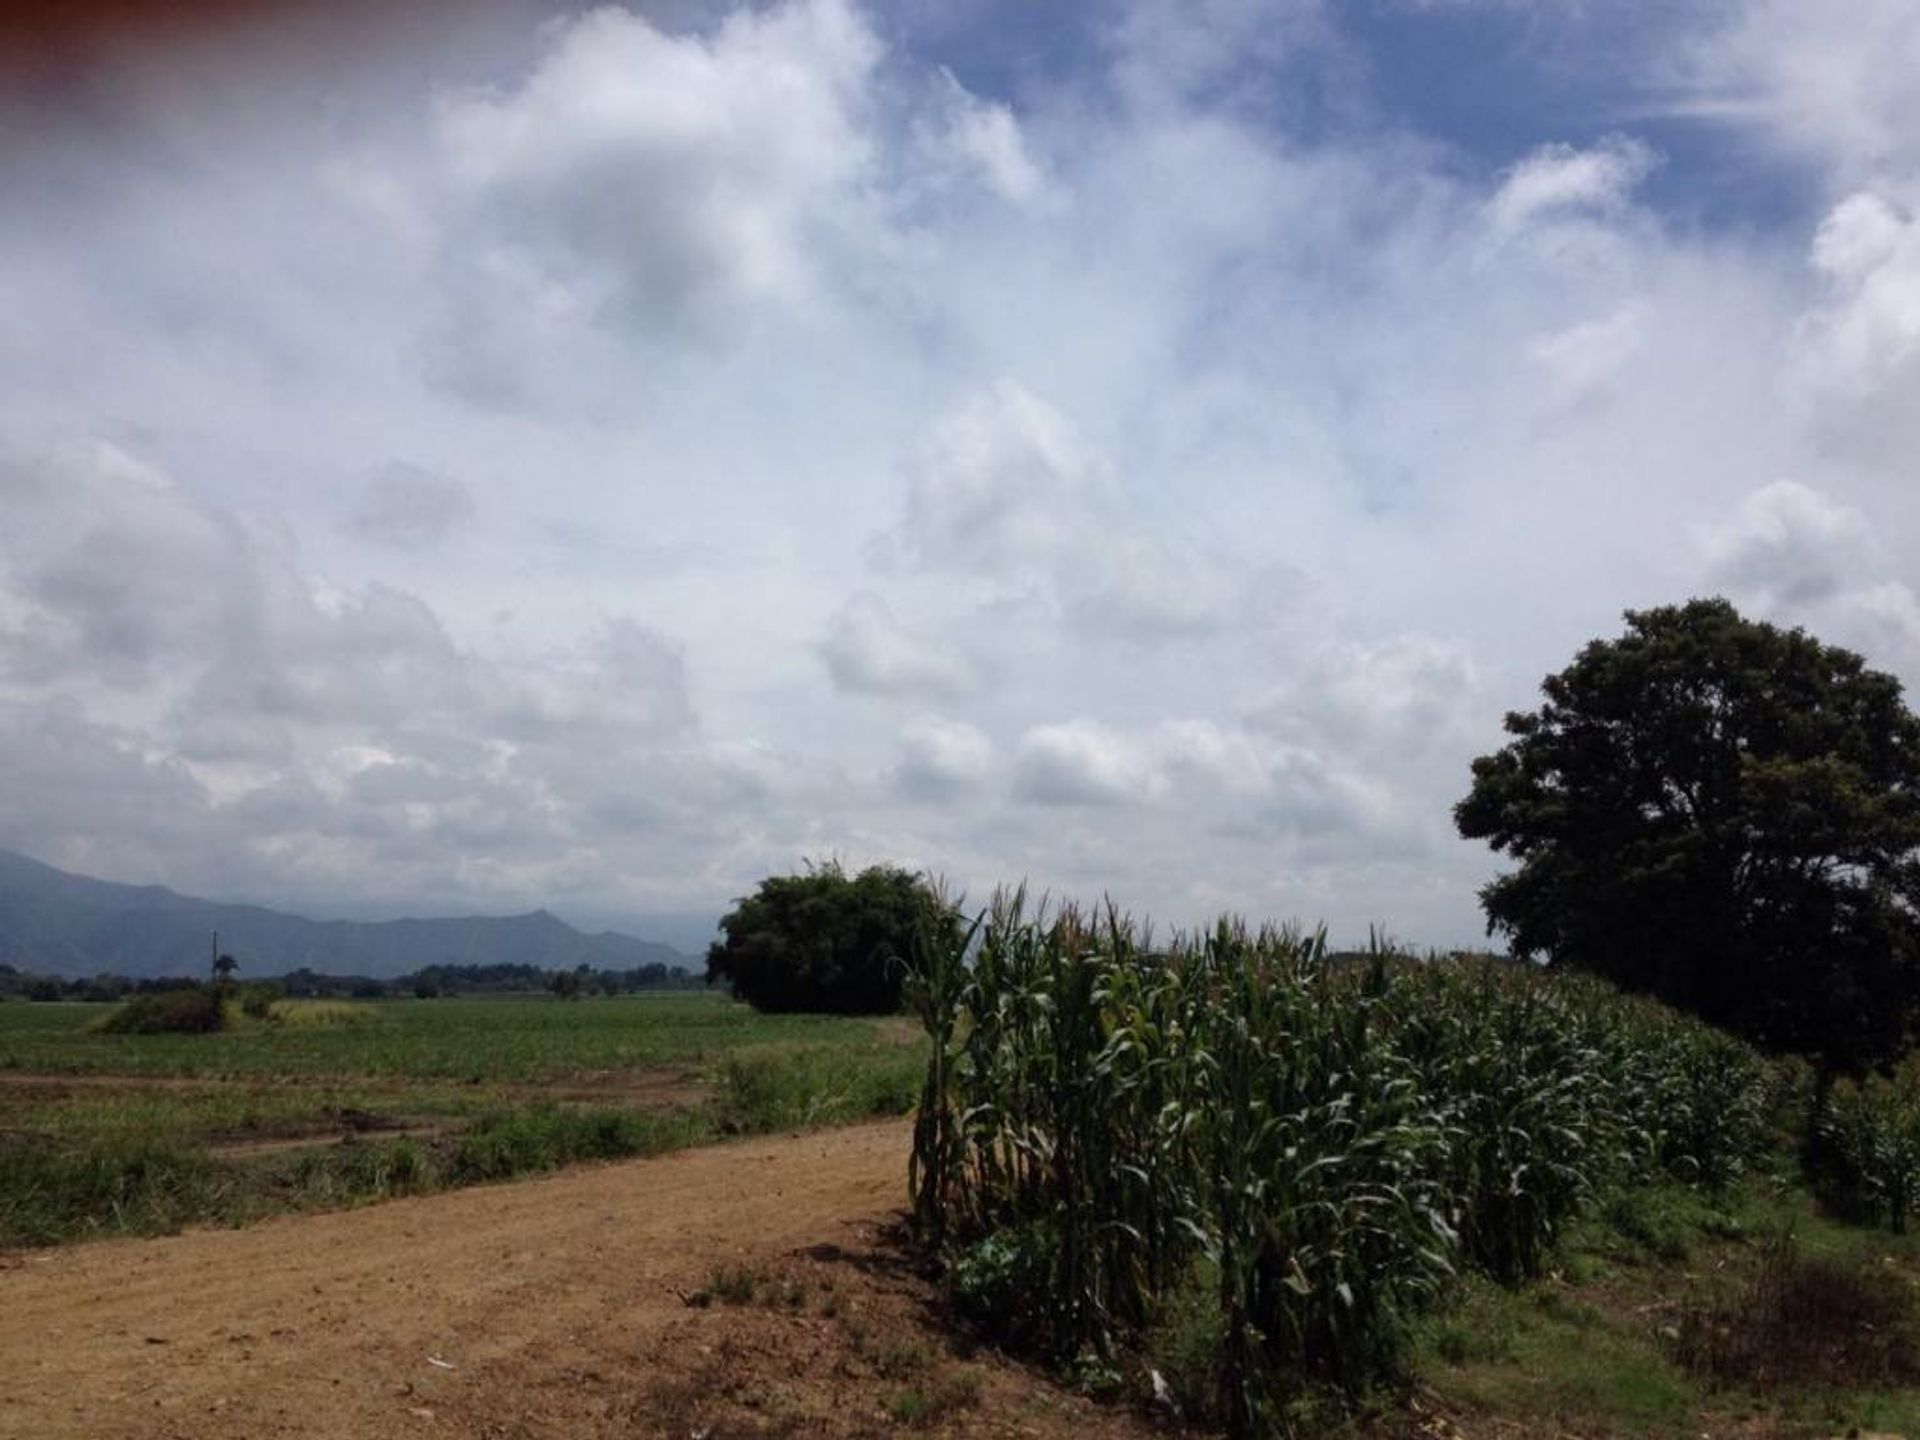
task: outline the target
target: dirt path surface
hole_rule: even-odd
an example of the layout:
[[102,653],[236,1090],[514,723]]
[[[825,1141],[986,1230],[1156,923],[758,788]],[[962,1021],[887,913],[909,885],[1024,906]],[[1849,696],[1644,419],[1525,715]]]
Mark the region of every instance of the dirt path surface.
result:
[[[734,1368],[751,1373],[754,1352],[803,1381],[814,1360],[857,1378],[858,1365],[830,1343],[846,1326],[847,1283],[871,1285],[874,1266],[856,1259],[903,1202],[907,1123],[894,1121],[805,1136],[746,1142],[334,1213],[282,1218],[240,1231],[201,1231],[155,1240],[113,1240],[0,1259],[0,1437],[231,1437],[614,1436],[722,1431],[687,1420]],[[812,1265],[789,1281],[786,1311],[688,1307],[718,1266]],[[733,1433],[792,1433],[809,1401],[799,1394],[778,1399],[790,1414],[780,1424],[733,1426]],[[835,1297],[815,1311],[790,1298],[793,1291]]]

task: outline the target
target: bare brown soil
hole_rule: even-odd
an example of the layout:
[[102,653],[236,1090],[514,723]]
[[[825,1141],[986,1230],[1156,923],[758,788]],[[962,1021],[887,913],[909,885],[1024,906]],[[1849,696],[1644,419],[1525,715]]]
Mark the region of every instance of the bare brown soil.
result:
[[794,1435],[852,1437],[902,1433],[1053,1437],[1140,1437],[1151,1428],[1126,1411],[1096,1408],[992,1353],[959,1354],[935,1316],[933,1295],[889,1236],[902,1200],[908,1127],[901,1121],[811,1135],[745,1142],[334,1213],[283,1218],[238,1231],[200,1231],[157,1240],[115,1240],[11,1256],[0,1270],[0,1437],[207,1437],[482,1437],[491,1440],[664,1436],[695,1440]]

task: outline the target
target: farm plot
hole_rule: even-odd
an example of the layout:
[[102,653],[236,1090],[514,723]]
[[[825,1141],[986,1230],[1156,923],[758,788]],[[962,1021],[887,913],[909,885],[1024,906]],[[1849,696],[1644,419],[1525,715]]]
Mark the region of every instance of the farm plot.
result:
[[829,1124],[908,1109],[924,1053],[898,1022],[763,1015],[715,996],[677,996],[577,1000],[475,998],[358,1004],[282,1002],[271,1019],[208,1035],[112,1035],[98,1032],[98,1005],[0,1005],[0,1248],[106,1233],[155,1233],[198,1222],[239,1223],[277,1211],[331,1206],[555,1168],[579,1160],[655,1153],[726,1135]]

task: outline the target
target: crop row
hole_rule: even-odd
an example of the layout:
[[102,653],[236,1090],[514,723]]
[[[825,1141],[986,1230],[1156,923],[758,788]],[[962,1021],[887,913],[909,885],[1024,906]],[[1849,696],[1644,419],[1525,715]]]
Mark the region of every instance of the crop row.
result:
[[1563,1227],[1597,1191],[1667,1176],[1714,1187],[1731,1181],[1763,1146],[1770,1071],[1751,1050],[1722,1034],[1599,985],[1493,960],[1415,961],[1378,949],[1366,958],[1332,959],[1322,936],[1228,922],[1162,946],[1117,911],[1029,913],[1022,892],[1001,895],[962,940],[920,949],[908,992],[932,1040],[910,1177],[917,1230],[947,1263],[955,1294],[1007,1335],[1067,1364],[1110,1373],[1177,1323],[1182,1371],[1172,1379],[1188,1410],[1242,1435],[1285,1432],[1303,1394],[1353,1395],[1398,1372],[1410,1320],[1444,1297],[1464,1268],[1511,1282],[1539,1273]]

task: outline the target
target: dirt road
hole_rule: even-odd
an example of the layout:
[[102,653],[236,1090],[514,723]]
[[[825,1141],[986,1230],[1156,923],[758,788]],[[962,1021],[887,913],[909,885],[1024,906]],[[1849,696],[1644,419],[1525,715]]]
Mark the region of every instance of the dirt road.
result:
[[878,1224],[903,1204],[908,1126],[896,1121],[812,1135],[741,1143],[334,1213],[278,1219],[241,1231],[202,1231],[156,1240],[114,1240],[0,1259],[0,1437],[208,1437],[499,1437],[666,1432],[638,1400],[651,1368],[685,1370],[686,1348],[712,1350],[682,1333],[690,1313],[681,1295],[701,1288],[717,1265],[753,1263],[808,1247],[848,1244],[852,1226]]

